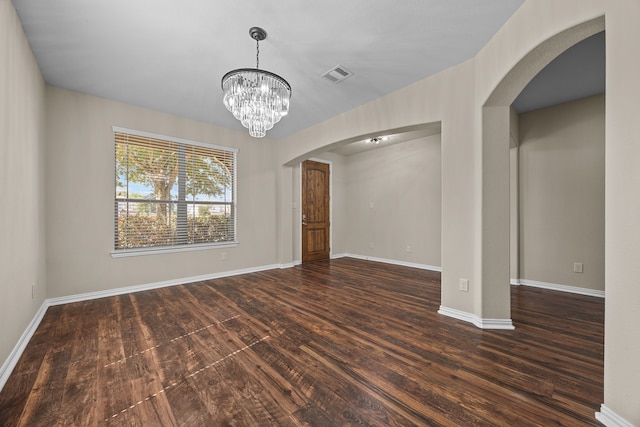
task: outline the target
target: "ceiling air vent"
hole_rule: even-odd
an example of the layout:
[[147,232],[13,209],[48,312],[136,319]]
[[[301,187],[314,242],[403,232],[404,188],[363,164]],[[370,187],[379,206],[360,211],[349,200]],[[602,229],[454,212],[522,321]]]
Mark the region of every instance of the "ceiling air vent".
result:
[[321,76],[334,83],[338,83],[354,75],[353,73],[342,66],[338,65],[331,69],[321,75]]

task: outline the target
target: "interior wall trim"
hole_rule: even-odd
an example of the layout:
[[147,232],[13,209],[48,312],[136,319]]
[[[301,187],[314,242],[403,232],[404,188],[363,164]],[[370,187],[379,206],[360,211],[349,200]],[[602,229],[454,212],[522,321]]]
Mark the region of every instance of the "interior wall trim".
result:
[[[43,303],[13,349],[9,356],[0,368],[0,391],[1,391],[45,314],[48,307],[58,305],[118,295],[218,278],[269,270],[279,268],[291,268],[300,264],[299,260],[286,264],[275,264],[190,277],[119,288],[108,290],[47,299]],[[483,319],[470,313],[441,306],[437,313],[470,323],[481,329],[493,329],[510,330],[515,329],[511,319]],[[535,281],[524,279],[511,279],[511,285],[523,285],[604,298],[605,291],[595,290],[551,283]],[[346,257],[398,265],[440,272],[442,268],[437,266],[380,258],[348,253],[332,254],[331,259]],[[610,424],[602,423],[608,426],[633,426],[629,424],[613,424],[617,419],[623,420],[603,405],[600,412],[596,413],[596,417],[600,416],[604,419],[611,419]]]
[[511,279],[511,284],[515,284],[528,286],[552,290],[572,293],[603,298],[605,298],[605,291],[571,286],[551,283],[545,282],[536,281],[525,279],[516,279],[518,283],[514,283],[514,279]]
[[[166,287],[225,277],[275,269],[291,268],[301,264],[300,260],[296,260],[291,263],[283,264],[274,264],[196,276],[175,279],[138,285],[124,287],[108,290],[73,295],[46,299],[43,303],[9,355],[0,368],[0,391],[2,390],[34,333],[37,329],[48,308],[52,306],[84,301]],[[441,267],[380,258],[370,257],[347,253],[332,255],[331,259],[346,257],[361,259],[429,270],[441,272]]]
[[169,280],[108,290],[47,299],[44,301],[32,320],[18,341],[16,345],[8,357],[0,368],[0,391],[3,389],[8,379],[13,371],[30,340],[37,329],[48,308],[52,306],[84,301],[113,296],[178,285],[213,279],[269,270],[283,267],[278,264],[274,264],[210,274]]
[[13,370],[17,364],[27,345],[37,329],[49,306],[46,299],[42,304],[37,312],[11,352],[8,357],[0,368],[0,391],[2,390]]
[[450,317],[470,323],[481,329],[511,330],[516,329],[511,319],[501,319],[481,318],[475,314],[462,311],[446,307],[441,305],[437,313]]
[[332,255],[332,259],[344,257],[348,257],[358,259],[378,262],[410,267],[439,272],[443,271],[440,266],[436,266],[418,263],[415,263],[397,260],[374,257],[367,256],[349,253],[340,254]]
[[279,264],[273,264],[249,268],[234,270],[203,275],[186,277],[162,281],[107,290],[47,299],[50,306],[90,300],[100,298],[125,294],[166,287],[220,278],[281,268]]
[[611,410],[606,405],[602,404],[599,412],[595,412],[595,418],[607,427],[634,427],[634,425]]
[[279,264],[278,268],[283,269],[292,268],[296,266],[297,265],[295,261],[288,263]]

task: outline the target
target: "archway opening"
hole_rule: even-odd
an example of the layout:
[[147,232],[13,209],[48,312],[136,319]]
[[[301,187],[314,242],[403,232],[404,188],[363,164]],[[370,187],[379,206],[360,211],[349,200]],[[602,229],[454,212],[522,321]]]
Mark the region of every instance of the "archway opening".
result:
[[513,209],[510,203],[511,197],[511,173],[512,157],[510,152],[514,139],[517,140],[517,125],[514,133],[514,112],[512,105],[518,96],[531,80],[545,67],[569,48],[589,37],[604,30],[604,17],[600,17],[575,26],[552,37],[539,45],[514,66],[499,83],[488,98],[482,109],[482,187],[481,196],[482,216],[481,239],[481,264],[482,292],[478,294],[475,303],[477,312],[485,319],[510,319],[511,315],[510,290],[511,266],[510,248],[511,244],[511,229]]

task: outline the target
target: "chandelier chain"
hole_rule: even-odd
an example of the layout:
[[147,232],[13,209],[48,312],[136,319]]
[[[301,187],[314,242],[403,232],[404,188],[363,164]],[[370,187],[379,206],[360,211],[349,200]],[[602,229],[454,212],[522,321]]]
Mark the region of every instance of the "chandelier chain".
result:
[[256,39],[256,69],[259,69],[259,41],[260,40]]

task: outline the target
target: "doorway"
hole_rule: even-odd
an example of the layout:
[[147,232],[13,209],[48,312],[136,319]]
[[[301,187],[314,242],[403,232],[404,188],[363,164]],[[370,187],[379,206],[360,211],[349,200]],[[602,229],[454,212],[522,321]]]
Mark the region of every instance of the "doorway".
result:
[[330,255],[330,164],[311,160],[307,160],[302,163],[302,183],[301,187],[302,193],[301,223],[302,245],[302,262],[329,259]]

